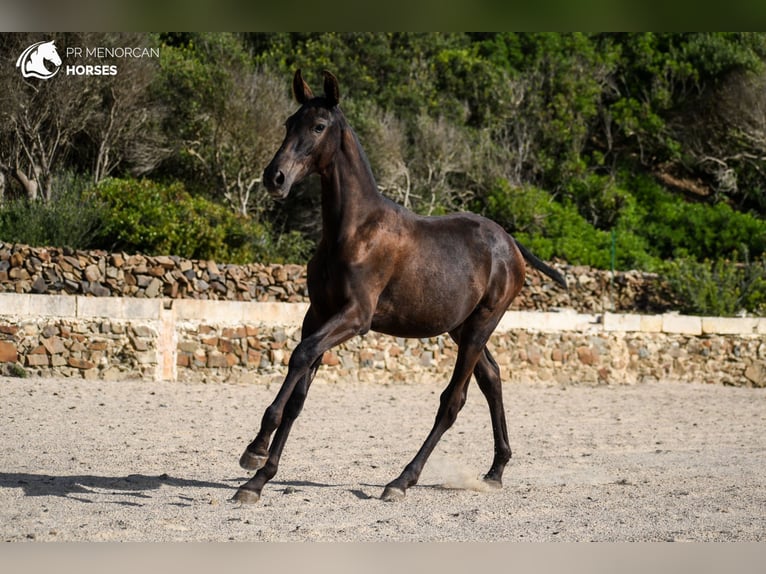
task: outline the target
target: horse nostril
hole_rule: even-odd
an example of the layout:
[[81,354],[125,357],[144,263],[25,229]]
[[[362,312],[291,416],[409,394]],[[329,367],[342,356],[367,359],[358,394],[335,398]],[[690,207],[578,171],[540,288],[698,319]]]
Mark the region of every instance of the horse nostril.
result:
[[285,177],[284,173],[280,170],[281,171],[278,171],[274,179],[275,183],[279,186],[283,185],[285,181]]

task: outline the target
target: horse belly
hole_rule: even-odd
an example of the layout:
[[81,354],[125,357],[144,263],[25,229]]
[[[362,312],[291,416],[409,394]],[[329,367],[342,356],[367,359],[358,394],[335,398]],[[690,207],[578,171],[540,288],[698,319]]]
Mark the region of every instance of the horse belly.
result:
[[481,293],[467,285],[458,288],[440,283],[421,282],[413,284],[408,283],[391,285],[380,295],[372,323],[372,330],[399,337],[420,338],[430,337],[451,331],[464,322],[477,306],[481,298]]

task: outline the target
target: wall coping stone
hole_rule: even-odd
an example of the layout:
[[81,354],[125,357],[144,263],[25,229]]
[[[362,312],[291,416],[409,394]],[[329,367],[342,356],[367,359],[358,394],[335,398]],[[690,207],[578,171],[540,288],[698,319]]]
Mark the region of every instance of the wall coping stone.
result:
[[[136,321],[168,321],[199,321],[226,324],[253,324],[299,326],[308,307],[308,303],[263,302],[181,299],[152,299],[105,297],[92,297],[76,295],[51,295],[0,293],[0,316],[19,317],[99,318]],[[725,334],[758,335],[766,334],[766,317],[702,317],[668,313],[660,315],[648,315],[613,313],[608,312],[601,314],[581,313],[568,309],[555,311],[532,311],[508,310],[495,331],[504,332],[518,329],[531,331],[626,332],[660,332],[673,334],[700,335]]]

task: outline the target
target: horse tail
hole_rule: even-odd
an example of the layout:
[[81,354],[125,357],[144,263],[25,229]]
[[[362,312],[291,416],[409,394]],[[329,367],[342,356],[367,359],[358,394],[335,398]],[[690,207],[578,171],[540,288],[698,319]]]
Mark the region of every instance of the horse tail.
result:
[[568,289],[567,283],[564,277],[559,272],[548,265],[531,253],[530,251],[514,238],[514,241],[522,254],[525,260],[531,264],[536,269],[549,277],[565,289]]

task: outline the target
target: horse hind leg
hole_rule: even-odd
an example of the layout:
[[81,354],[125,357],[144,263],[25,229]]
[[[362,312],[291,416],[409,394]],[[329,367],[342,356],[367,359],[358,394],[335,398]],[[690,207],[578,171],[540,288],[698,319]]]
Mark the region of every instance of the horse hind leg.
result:
[[387,501],[395,501],[403,498],[407,489],[416,484],[428,458],[443,434],[453,425],[466,400],[467,388],[472,372],[483,355],[485,345],[496,323],[493,319],[473,329],[465,325],[451,335],[458,341],[458,354],[454,370],[449,384],[440,397],[440,404],[433,427],[417,454],[398,477],[386,486],[381,498]]
[[485,483],[499,489],[502,485],[502,478],[503,472],[512,454],[509,442],[502,393],[502,386],[499,367],[487,348],[485,347],[474,370],[474,374],[478,384],[488,403],[492,425],[494,445],[494,456],[492,465],[484,477]]

